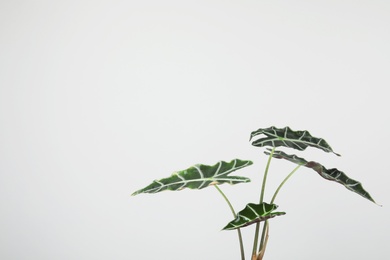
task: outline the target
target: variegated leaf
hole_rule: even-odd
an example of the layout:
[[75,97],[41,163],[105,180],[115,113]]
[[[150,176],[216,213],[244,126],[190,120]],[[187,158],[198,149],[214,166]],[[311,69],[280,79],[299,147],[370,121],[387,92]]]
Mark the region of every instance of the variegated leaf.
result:
[[[336,168],[328,169],[319,163],[312,161],[309,162],[302,158],[295,155],[289,155],[281,151],[274,151],[273,157],[280,159],[285,159],[294,163],[305,166],[314,170],[322,177],[328,180],[334,181],[341,184],[351,191],[352,191],[373,202],[376,203],[367,191],[363,188],[361,183],[355,180],[348,177],[344,172],[340,171]],[[271,154],[268,152],[264,152],[268,155]]]
[[235,176],[227,176],[233,172],[253,164],[253,161],[235,159],[229,162],[221,161],[216,164],[211,166],[199,164],[193,166],[187,169],[173,173],[170,177],[154,181],[148,186],[133,193],[132,195],[136,195],[142,193],[155,193],[166,190],[170,190],[174,191],[181,190],[185,188],[196,189],[202,189],[211,185],[227,183],[231,184],[235,184],[248,182],[251,180],[247,177]]
[[324,139],[311,136],[311,134],[307,131],[292,131],[289,127],[281,128],[277,128],[273,126],[268,128],[261,128],[257,130],[252,132],[250,139],[251,140],[256,136],[261,135],[265,135],[265,137],[256,140],[252,142],[252,145],[259,147],[269,146],[274,147],[284,146],[302,151],[306,149],[308,146],[318,148],[326,152],[331,152],[339,156],[341,156],[334,152],[330,146]]
[[284,212],[274,212],[278,206],[274,204],[263,203],[259,204],[249,203],[245,208],[238,213],[236,219],[228,223],[222,230],[231,230],[243,227],[272,218],[276,216],[283,215],[286,213]]

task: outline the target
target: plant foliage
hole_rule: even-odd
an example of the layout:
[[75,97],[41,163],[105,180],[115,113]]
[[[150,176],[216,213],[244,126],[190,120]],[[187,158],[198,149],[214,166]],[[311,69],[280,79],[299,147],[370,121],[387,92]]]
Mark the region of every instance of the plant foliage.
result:
[[174,173],[169,177],[154,181],[149,185],[144,188],[137,191],[132,194],[133,196],[142,193],[155,193],[167,190],[177,191],[185,188],[194,189],[202,189],[212,185],[227,183],[234,184],[250,182],[250,179],[246,177],[236,176],[229,176],[230,173],[253,164],[253,161],[235,159],[229,162],[221,161],[216,164],[211,166],[207,165],[198,164],[186,169]]
[[326,152],[331,152],[339,156],[339,154],[335,153],[328,143],[322,138],[314,137],[307,131],[292,131],[290,127],[281,128],[277,128],[273,126],[268,128],[261,128],[251,133],[250,140],[259,135],[265,135],[265,137],[256,140],[252,142],[252,146],[262,147],[266,146],[275,147],[283,146],[303,151],[309,146],[321,149]]
[[[339,156],[323,138],[313,136],[306,130],[301,130],[295,131],[288,127],[280,128],[273,126],[266,128],[261,128],[251,133],[250,137],[253,146],[260,147],[267,147],[265,152],[268,156],[268,161],[264,172],[262,185],[260,191],[260,199],[259,204],[251,203],[247,204],[245,208],[236,214],[229,200],[219,187],[219,185],[224,183],[235,184],[251,182],[249,178],[240,176],[229,176],[233,172],[253,164],[252,161],[246,160],[235,159],[229,162],[221,161],[214,165],[208,165],[198,164],[183,170],[174,173],[169,177],[153,181],[151,184],[131,194],[136,195],[142,193],[157,193],[165,190],[178,191],[186,188],[193,189],[202,189],[211,186],[215,186],[227,203],[235,217],[222,230],[237,230],[240,244],[241,259],[245,260],[244,246],[240,229],[250,225],[256,223],[252,254],[251,255],[252,260],[262,260],[264,255],[268,239],[269,227],[268,220],[276,216],[284,215],[286,212],[276,212],[277,206],[273,203],[279,191],[291,176],[302,166],[310,168],[317,172],[324,179],[336,182],[342,185],[351,191],[375,203],[374,199],[371,196],[363,187],[361,183],[348,177],[344,172],[334,168],[328,169],[319,163],[314,161],[308,161],[296,155],[290,155],[275,149],[277,147],[285,147],[303,151],[308,147],[316,148],[328,153],[332,153]],[[274,193],[270,203],[264,203],[264,194],[269,167],[272,158],[283,159],[294,163],[298,165],[281,183]],[[263,230],[261,237],[259,235],[260,224],[262,224]]]
[[222,230],[231,230],[243,227],[266,220],[273,217],[283,215],[286,213],[284,212],[273,212],[279,207],[274,204],[263,203],[259,204],[249,203],[244,209],[237,213],[237,217],[226,225]]
[[[368,192],[363,188],[361,183],[355,180],[350,178],[343,172],[335,168],[329,169],[326,168],[318,162],[310,161],[309,162],[302,158],[295,155],[289,155],[281,151],[274,151],[272,157],[279,159],[284,159],[297,164],[310,168],[317,172],[320,176],[327,180],[334,181],[341,184],[349,190],[356,193],[369,200],[375,203],[375,202]],[[265,154],[269,155],[269,152],[265,152]]]

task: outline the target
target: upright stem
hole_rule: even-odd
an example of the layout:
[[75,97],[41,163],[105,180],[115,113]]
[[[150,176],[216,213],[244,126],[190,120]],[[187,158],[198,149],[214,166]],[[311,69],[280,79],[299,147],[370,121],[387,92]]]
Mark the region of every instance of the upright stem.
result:
[[266,232],[268,228],[268,221],[267,219],[264,223],[264,225],[262,231],[261,240],[260,238],[259,252],[263,250],[265,238]]
[[[301,165],[298,165],[281,183],[278,187],[273,196],[271,200],[270,204],[273,204],[276,198],[276,197],[280,190],[290,177],[299,169]],[[260,241],[259,251],[262,251],[264,244],[266,231],[268,232],[269,225],[268,220],[266,220],[262,231],[262,236]]]
[[[234,217],[236,218],[237,215],[236,214],[234,209],[232,205],[227,197],[218,186],[219,185],[214,185],[219,192],[225,200],[227,203]],[[237,231],[238,233],[240,247],[241,257],[242,260],[245,260],[245,255],[244,251],[243,242],[241,231],[238,227]]]
[[263,242],[260,245],[259,254],[257,260],[262,260],[264,256],[268,240],[269,226],[268,220],[266,220],[264,226],[262,234],[261,242]]
[[[264,196],[266,183],[268,172],[271,160],[275,150],[275,148],[274,146],[269,156],[264,174],[263,179],[261,191],[260,196],[260,204],[263,203]],[[258,255],[257,254],[257,246],[259,235],[260,225],[259,221],[256,225],[256,229],[255,234],[253,245],[252,256]],[[265,228],[265,225],[264,226]]]
[[268,173],[271,160],[273,156],[275,149],[275,147],[272,148],[274,149],[272,149],[268,159],[265,171],[263,178],[262,188],[261,190],[260,199],[260,203],[263,203],[264,196],[266,183]]

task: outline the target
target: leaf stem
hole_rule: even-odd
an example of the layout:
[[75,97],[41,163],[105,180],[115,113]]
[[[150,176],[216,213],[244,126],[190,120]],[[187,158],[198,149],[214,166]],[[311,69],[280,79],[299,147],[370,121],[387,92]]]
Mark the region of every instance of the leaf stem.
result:
[[268,220],[266,220],[263,227],[262,231],[261,240],[260,238],[259,252],[263,251],[264,246],[264,242],[265,238],[266,230],[268,230],[268,224],[269,226]]
[[269,230],[269,224],[268,220],[266,220],[264,226],[264,228],[262,234],[262,239],[263,245],[261,245],[261,250],[259,250],[259,254],[257,259],[262,260],[265,253],[266,248],[268,240],[269,234],[268,236]]
[[[259,204],[263,203],[264,196],[266,183],[268,172],[271,160],[275,150],[275,148],[274,146],[269,156],[265,170],[263,177],[262,188],[261,187],[260,200]],[[252,257],[257,255],[257,246],[259,235],[260,226],[260,222],[259,221],[256,225],[256,228],[254,240],[253,244]],[[265,225],[264,226],[265,228]]]
[[[226,195],[223,192],[218,186],[219,185],[214,185],[215,187],[222,196],[227,203],[234,217],[236,218],[237,216],[233,207]],[[238,234],[240,247],[241,257],[242,260],[245,260],[245,255],[244,251],[243,242],[242,236],[240,228],[237,229]]]
[[287,181],[301,166],[302,165],[298,165],[298,166],[294,168],[294,169],[281,183],[278,187],[273,196],[270,203],[273,204],[277,195],[278,194],[280,190]]
[[[277,195],[278,194],[280,190],[290,177],[299,169],[301,165],[296,166],[294,169],[281,183],[278,187],[273,196],[271,200],[270,204],[273,204]],[[262,251],[264,246],[265,246],[264,243],[266,231],[267,231],[268,234],[269,225],[268,220],[267,220],[264,225],[262,232],[262,236],[260,241],[259,251]]]

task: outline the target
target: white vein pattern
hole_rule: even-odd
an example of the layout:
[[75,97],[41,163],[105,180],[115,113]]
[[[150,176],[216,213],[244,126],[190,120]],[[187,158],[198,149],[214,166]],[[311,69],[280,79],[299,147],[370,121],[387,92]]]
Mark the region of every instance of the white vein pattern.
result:
[[257,204],[249,203],[245,208],[238,213],[236,218],[232,221],[228,223],[224,230],[230,230],[238,228],[243,227],[272,218],[276,216],[283,215],[286,213],[282,212],[272,212],[277,209],[277,205],[273,204],[261,203],[263,204]]
[[[280,159],[285,159],[292,162],[312,169],[318,173],[322,177],[325,179],[336,182],[342,185],[348,189],[375,203],[375,202],[368,192],[364,189],[361,183],[355,180],[350,178],[343,172],[335,168],[329,169],[325,168],[324,166],[319,163],[312,161],[309,162],[302,158],[295,155],[290,155],[285,153],[281,151],[274,151],[273,157]],[[266,154],[270,154],[267,151]]]
[[332,152],[339,156],[339,154],[335,153],[332,149],[323,138],[318,138],[314,137],[307,131],[294,131],[287,127],[279,129],[273,126],[269,128],[263,129],[259,129],[251,133],[251,139],[255,136],[263,134],[267,137],[256,140],[252,143],[254,146],[258,146],[263,147],[271,144],[273,148],[274,147],[283,146],[297,149],[301,151],[306,149],[309,146],[318,148],[323,150],[326,152]]
[[[184,176],[183,178],[180,174],[176,173],[176,177],[177,176],[183,181],[185,181]],[[183,189],[185,187],[185,183],[183,183],[183,185],[179,188],[177,189],[179,190]]]
[[[174,173],[171,177],[154,181],[153,183],[143,189],[142,189],[132,194],[135,195],[141,193],[155,193],[164,190],[169,189],[169,187],[175,187],[174,190],[180,190],[188,187],[190,183],[201,183],[196,187],[189,187],[192,188],[201,189],[208,186],[211,182],[219,183],[223,183],[227,182],[231,184],[251,181],[248,178],[239,176],[226,176],[232,172],[253,164],[251,161],[247,161],[236,159],[229,162],[220,161],[216,165],[212,166],[202,165],[195,165],[185,170]],[[200,167],[205,167],[208,172],[212,170],[216,167],[214,174],[208,174],[207,177]],[[198,178],[194,178],[191,176],[194,172],[198,173],[199,177]],[[228,168],[224,171],[220,172],[223,165]],[[190,176],[192,179],[186,179],[186,175]],[[180,188],[176,188],[177,185],[180,185]],[[179,180],[172,178],[177,177]],[[242,165],[238,165],[239,161]]]
[[[198,189],[201,189],[204,184],[205,184],[206,180],[203,179],[205,179],[203,173],[200,169],[199,166],[195,165],[196,166],[193,166],[198,172],[200,176],[199,180],[203,180],[203,182],[199,185]],[[187,181],[184,185],[187,183],[188,183]]]
[[[260,215],[254,210],[256,209],[253,209],[250,205],[246,206],[258,217],[260,217]],[[263,212],[264,210],[264,203],[263,205]]]
[[159,192],[162,188],[164,184],[156,180],[155,182],[161,185],[160,188],[155,191],[155,193]]

